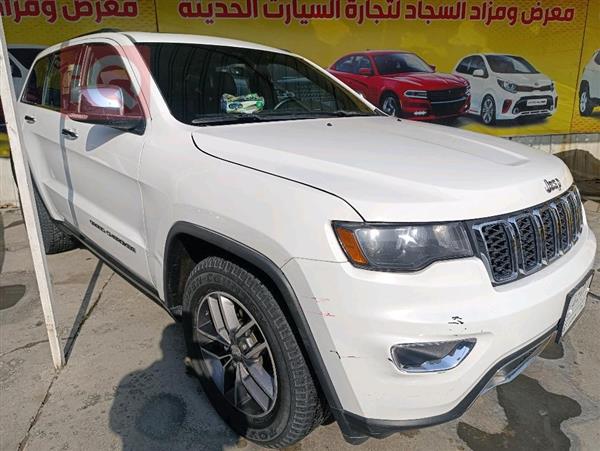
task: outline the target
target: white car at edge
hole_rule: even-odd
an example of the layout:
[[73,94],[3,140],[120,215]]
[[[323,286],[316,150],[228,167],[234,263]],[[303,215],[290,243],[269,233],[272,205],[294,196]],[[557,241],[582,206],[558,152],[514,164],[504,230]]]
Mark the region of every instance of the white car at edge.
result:
[[454,70],[454,74],[460,75],[469,81],[471,88],[471,104],[470,113],[479,116],[485,125],[493,125],[499,120],[512,120],[528,117],[537,117],[541,118],[551,116],[558,107],[558,96],[553,81],[547,76],[540,73],[524,57],[502,54],[475,54],[467,56],[460,60]]
[[582,75],[579,92],[579,111],[581,116],[590,116],[593,112],[595,107],[600,106],[600,48],[594,54],[589,62],[586,66]]
[[287,447],[302,439],[330,415],[337,421],[345,438],[352,444],[405,429],[428,426],[457,418],[484,392],[517,376],[551,339],[561,338],[583,311],[597,246],[569,171],[559,159],[512,142],[445,127],[388,118],[318,66],[285,51],[228,39],[187,35],[105,32],[79,37],[41,52],[17,106],[35,184],[46,252],[67,251],[77,239],[182,322],[189,358],[206,394],[222,417],[240,434],[266,447]]

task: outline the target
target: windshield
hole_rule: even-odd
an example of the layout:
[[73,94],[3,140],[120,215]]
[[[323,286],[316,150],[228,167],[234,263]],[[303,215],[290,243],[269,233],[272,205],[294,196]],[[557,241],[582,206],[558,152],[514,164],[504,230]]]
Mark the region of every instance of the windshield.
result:
[[283,120],[376,114],[357,97],[300,58],[278,53],[253,49],[205,45],[164,43],[145,43],[138,46],[173,116],[184,123],[199,125],[217,125],[236,122]]
[[430,73],[434,71],[429,65],[416,55],[409,53],[386,53],[382,54],[374,55],[375,64],[380,75],[385,75],[403,73]]
[[537,74],[538,72],[533,66],[522,57],[505,55],[487,55],[486,57],[492,71],[497,73],[512,74]]

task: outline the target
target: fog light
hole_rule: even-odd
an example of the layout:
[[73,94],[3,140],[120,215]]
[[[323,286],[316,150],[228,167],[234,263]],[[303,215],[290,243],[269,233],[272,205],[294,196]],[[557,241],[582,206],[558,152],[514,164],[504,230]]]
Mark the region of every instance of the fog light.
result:
[[427,115],[427,111],[417,111],[413,113],[415,116],[423,116]]
[[411,373],[424,373],[446,371],[457,367],[468,355],[474,347],[476,343],[475,337],[463,340],[439,342],[402,344],[394,345],[391,349],[391,354],[394,362],[398,369],[404,372]]

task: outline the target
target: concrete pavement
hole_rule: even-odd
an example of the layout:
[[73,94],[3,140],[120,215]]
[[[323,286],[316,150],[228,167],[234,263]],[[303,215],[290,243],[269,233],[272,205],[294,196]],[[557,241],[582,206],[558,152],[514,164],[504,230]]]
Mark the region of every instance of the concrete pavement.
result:
[[[0,450],[78,450],[82,449],[169,450],[253,450],[259,448],[237,436],[223,423],[212,409],[195,378],[187,373],[184,363],[185,352],[180,327],[167,313],[136,290],[85,250],[76,250],[49,258],[56,295],[57,320],[62,343],[67,351],[68,365],[57,374],[53,370],[26,237],[20,214],[17,210],[2,210],[0,217]],[[440,426],[397,434],[384,440],[371,440],[358,447],[349,446],[343,440],[336,424],[320,427],[293,449],[370,450],[532,450],[567,449],[596,450],[600,441],[600,354],[597,350],[600,339],[600,273],[596,278],[585,314],[570,333],[563,346],[551,346],[515,381],[481,397],[461,419]],[[600,238],[600,211],[597,204],[587,204],[589,220]]]

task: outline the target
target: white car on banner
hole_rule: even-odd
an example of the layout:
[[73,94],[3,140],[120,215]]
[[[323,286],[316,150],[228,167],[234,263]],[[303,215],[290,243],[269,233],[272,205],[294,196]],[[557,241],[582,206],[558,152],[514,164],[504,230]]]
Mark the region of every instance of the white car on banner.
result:
[[546,117],[551,115],[556,111],[558,104],[558,98],[553,81],[547,76],[536,70],[534,66],[522,57],[502,54],[475,54],[464,57],[456,66],[454,73],[466,78],[471,86],[471,107],[469,112],[479,116],[485,125],[494,125],[497,120],[512,120],[525,117]]
[[595,107],[600,105],[600,49],[597,49],[593,56],[585,68],[583,73],[579,91],[579,109],[581,116],[589,116],[592,114]]

